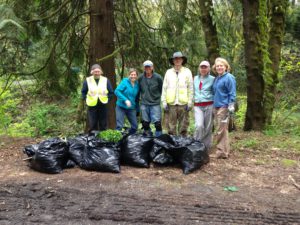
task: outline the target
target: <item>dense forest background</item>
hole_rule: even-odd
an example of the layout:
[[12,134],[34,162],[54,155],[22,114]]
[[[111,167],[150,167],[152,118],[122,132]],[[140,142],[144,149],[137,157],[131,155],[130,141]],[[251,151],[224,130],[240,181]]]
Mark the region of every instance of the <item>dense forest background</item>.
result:
[[[195,76],[200,61],[206,59],[213,63],[214,58],[221,56],[228,59],[237,81],[239,110],[236,114],[238,129],[262,131],[271,135],[279,135],[283,133],[300,136],[300,6],[297,1],[277,0],[248,0],[153,0],[149,1],[135,0],[85,0],[12,0],[8,1],[0,0],[0,133],[15,136],[39,136],[70,135],[83,132],[86,125],[86,116],[80,93],[81,83],[89,73],[89,66],[94,63],[100,63],[106,76],[110,79],[115,87],[122,77],[127,76],[128,68],[135,67],[142,73],[142,62],[150,58],[154,63],[156,72],[163,75],[169,67],[168,59],[174,51],[181,50],[188,58],[188,66]],[[114,103],[111,102],[110,126],[114,128]]]

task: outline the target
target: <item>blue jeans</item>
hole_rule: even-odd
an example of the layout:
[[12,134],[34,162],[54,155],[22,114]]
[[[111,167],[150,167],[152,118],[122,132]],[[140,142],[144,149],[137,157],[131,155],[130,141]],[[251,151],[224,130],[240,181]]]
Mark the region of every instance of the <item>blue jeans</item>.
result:
[[160,121],[161,121],[161,109],[160,105],[147,105],[141,104],[140,108],[142,115],[142,120],[148,122],[154,123]]
[[155,136],[158,136],[162,134],[161,121],[161,109],[160,105],[147,105],[141,104],[140,108],[142,115],[143,125],[145,132],[151,135],[152,133],[149,125],[151,124],[149,123],[154,123],[154,124],[156,128]]
[[125,114],[128,120],[131,125],[131,127],[129,131],[130,134],[132,134],[136,133],[138,126],[136,115],[136,110],[134,109],[126,109],[121,107],[117,105],[116,106],[116,122],[117,124],[116,129],[121,131],[124,125],[125,116]]

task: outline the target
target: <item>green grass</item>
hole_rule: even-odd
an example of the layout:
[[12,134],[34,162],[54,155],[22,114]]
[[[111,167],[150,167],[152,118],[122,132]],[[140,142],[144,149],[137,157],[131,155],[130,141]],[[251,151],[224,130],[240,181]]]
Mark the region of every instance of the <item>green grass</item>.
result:
[[282,158],[281,163],[284,167],[294,167],[298,165],[298,162],[295,160],[287,159],[283,159]]

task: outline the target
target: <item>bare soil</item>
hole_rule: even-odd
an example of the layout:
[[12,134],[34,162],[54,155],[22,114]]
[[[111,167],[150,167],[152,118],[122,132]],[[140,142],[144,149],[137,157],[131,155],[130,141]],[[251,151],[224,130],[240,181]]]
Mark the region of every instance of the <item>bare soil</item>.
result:
[[[144,169],[122,166],[120,174],[103,173],[86,171],[76,168],[64,170],[61,174],[53,175],[45,174],[34,171],[27,166],[27,162],[22,160],[27,157],[22,153],[23,146],[36,143],[40,140],[25,138],[16,138],[0,137],[0,224],[164,224],[300,224],[300,191],[295,184],[300,183],[300,154],[272,148],[270,144],[266,146],[266,155],[261,150],[246,148],[233,148],[230,159],[211,159],[209,163],[199,170],[189,175],[184,175],[180,168],[168,167],[157,167],[153,166],[149,169]],[[248,137],[243,132],[232,134],[232,141],[237,142]],[[296,163],[287,166],[281,163],[284,158],[296,161]],[[233,186],[239,189],[235,192],[224,191],[226,186]],[[295,182],[291,182],[291,176]]]

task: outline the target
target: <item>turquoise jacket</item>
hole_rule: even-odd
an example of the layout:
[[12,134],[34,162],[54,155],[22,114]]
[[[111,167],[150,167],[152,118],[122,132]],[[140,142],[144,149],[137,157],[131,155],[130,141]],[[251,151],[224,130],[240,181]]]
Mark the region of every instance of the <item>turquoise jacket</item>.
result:
[[210,75],[205,76],[203,80],[202,81],[202,88],[200,91],[199,87],[201,78],[200,75],[196,75],[194,78],[194,102],[197,103],[208,102],[213,101],[214,96],[213,95],[213,86],[215,77],[214,77]]
[[[132,87],[131,81],[128,79],[130,78],[124,78],[118,86],[114,92],[117,97],[117,101],[116,104],[120,107],[124,108],[125,109],[136,109],[138,112],[139,110],[139,105],[138,101],[139,93],[139,85],[137,79]],[[129,108],[126,106],[125,101],[128,100],[131,102],[131,107]]]

